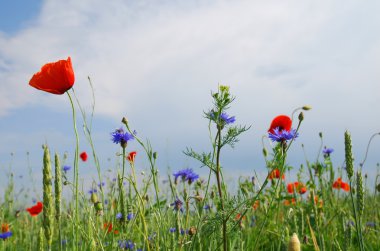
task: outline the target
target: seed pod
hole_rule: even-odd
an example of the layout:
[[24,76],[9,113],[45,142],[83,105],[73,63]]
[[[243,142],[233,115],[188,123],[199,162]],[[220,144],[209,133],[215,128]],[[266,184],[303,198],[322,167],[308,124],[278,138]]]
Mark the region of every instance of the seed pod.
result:
[[352,152],[352,147],[351,136],[349,132],[347,130],[345,133],[345,153],[346,169],[348,177],[351,181],[352,175],[353,177],[354,171],[353,162],[354,160]]
[[195,235],[197,231],[196,227],[192,226],[191,228],[190,226],[189,232],[188,232],[190,236],[191,236]]
[[312,108],[312,107],[307,105],[306,105],[301,108],[306,111],[313,109]]
[[301,112],[298,117],[298,118],[300,122],[304,120],[304,117],[303,112]]
[[288,251],[299,251],[301,250],[300,246],[300,242],[296,233],[293,233],[293,236],[290,238],[288,246]]

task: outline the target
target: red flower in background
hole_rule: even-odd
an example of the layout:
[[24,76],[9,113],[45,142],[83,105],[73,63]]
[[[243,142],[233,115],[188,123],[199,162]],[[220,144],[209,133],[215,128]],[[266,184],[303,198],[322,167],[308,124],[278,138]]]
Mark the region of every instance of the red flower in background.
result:
[[307,189],[305,185],[303,183],[297,182],[293,182],[295,183],[290,183],[287,185],[287,189],[288,193],[293,194],[295,190],[296,191],[301,194],[302,194],[306,193]]
[[274,133],[274,129],[279,128],[280,133],[283,130],[289,131],[291,130],[292,122],[291,118],[285,115],[280,115],[276,117],[272,120],[269,130],[268,128],[268,132],[273,134]]
[[133,151],[132,153],[131,151],[127,157],[128,161],[133,162],[134,162],[136,154],[137,154],[136,151]]
[[284,205],[287,206],[292,205],[296,205],[296,200],[297,199],[293,198],[290,200],[284,200]]
[[350,191],[350,188],[349,184],[342,181],[341,177],[339,177],[333,184],[333,188],[336,189],[343,189],[345,191]]
[[[275,169],[270,173],[268,177],[270,180],[275,179],[280,179],[280,170],[276,168],[277,169]],[[283,180],[285,179],[285,175],[283,174],[281,178]]]
[[37,216],[38,214],[42,212],[43,208],[43,206],[42,202],[37,202],[37,204],[36,205],[26,209],[30,214],[33,217]]
[[87,162],[88,156],[86,152],[82,152],[80,155],[80,158],[83,159],[81,160],[85,162],[86,160]]
[[3,223],[1,227],[1,232],[4,233],[9,232],[10,228],[9,224],[5,223]]
[[43,66],[39,72],[35,73],[28,84],[37,89],[48,92],[54,94],[59,94],[59,95],[63,94],[70,89],[71,89],[75,81],[75,78],[70,57],[66,60],[61,60],[52,63],[48,63]]
[[[111,223],[105,223],[104,222],[103,227],[107,232],[107,233],[111,233],[113,229],[113,224]],[[119,234],[119,231],[118,230],[114,230],[114,234]]]

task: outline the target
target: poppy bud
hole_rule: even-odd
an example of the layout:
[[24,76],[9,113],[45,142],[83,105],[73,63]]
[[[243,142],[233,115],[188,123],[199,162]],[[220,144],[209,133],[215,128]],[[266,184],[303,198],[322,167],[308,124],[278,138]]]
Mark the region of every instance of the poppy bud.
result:
[[101,202],[98,202],[94,203],[95,208],[97,212],[104,210],[103,209],[102,203]]
[[69,182],[68,181],[64,181],[63,184],[64,186],[65,184],[65,186],[69,184]]
[[128,124],[128,121],[126,117],[123,117],[121,122],[126,125]]
[[312,108],[312,107],[307,105],[306,105],[301,108],[306,111],[313,109]]
[[153,153],[153,158],[156,159],[157,159],[158,155],[158,153],[156,152]]
[[301,112],[298,117],[298,118],[300,122],[304,120],[304,117],[303,112]]
[[91,200],[94,204],[98,202],[98,198],[96,194],[97,193],[92,193],[91,196]]
[[322,132],[319,132],[319,137],[322,138],[323,136]]
[[263,151],[262,149],[264,157],[267,157],[268,154],[266,148],[263,148]]
[[288,246],[288,251],[299,251],[301,250],[300,246],[300,242],[296,233],[293,233],[293,236],[290,238]]

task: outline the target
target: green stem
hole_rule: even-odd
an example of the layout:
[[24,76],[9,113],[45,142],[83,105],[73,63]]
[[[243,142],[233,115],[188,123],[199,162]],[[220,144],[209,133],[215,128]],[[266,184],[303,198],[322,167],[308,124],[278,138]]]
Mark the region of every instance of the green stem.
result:
[[78,228],[79,222],[79,213],[78,198],[79,178],[79,170],[78,166],[79,154],[79,138],[76,123],[76,116],[74,104],[71,96],[69,92],[66,92],[68,95],[70,102],[72,110],[73,125],[76,139],[75,155],[74,160],[74,176],[75,196],[75,219],[77,227],[75,229],[75,250],[77,250],[77,245],[79,241],[78,237],[79,227]]

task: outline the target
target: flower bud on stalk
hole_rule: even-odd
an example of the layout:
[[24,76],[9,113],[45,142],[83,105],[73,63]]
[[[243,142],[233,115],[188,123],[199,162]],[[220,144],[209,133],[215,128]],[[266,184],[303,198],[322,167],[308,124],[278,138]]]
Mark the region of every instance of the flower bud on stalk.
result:
[[296,233],[293,233],[293,235],[290,239],[289,241],[288,248],[287,250],[290,251],[299,251],[301,250],[300,246],[300,242]]
[[363,179],[360,171],[358,171],[357,174],[356,184],[357,190],[357,204],[358,214],[360,218],[363,214],[364,206],[364,196],[363,183]]
[[347,130],[345,133],[345,153],[346,169],[348,177],[351,181],[351,179],[354,173],[353,160],[352,147],[351,136],[349,132]]
[[46,238],[49,249],[50,249],[52,241],[52,236],[53,232],[52,230],[53,214],[52,181],[51,166],[51,162],[50,153],[48,148],[45,144],[44,148],[43,167],[43,219],[43,223],[45,238]]

